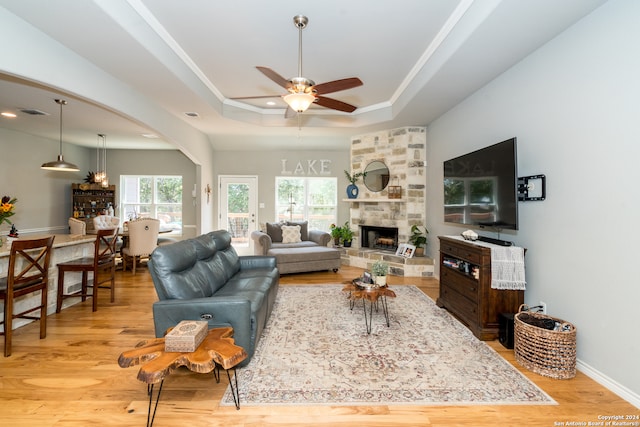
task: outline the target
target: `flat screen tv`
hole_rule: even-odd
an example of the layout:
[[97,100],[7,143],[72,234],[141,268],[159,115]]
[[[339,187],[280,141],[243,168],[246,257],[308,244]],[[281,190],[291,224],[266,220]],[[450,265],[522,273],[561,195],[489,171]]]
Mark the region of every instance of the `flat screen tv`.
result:
[[444,222],[462,224],[480,228],[489,228],[496,231],[504,229],[518,230],[517,159],[517,146],[515,137],[507,140],[449,160],[444,162]]

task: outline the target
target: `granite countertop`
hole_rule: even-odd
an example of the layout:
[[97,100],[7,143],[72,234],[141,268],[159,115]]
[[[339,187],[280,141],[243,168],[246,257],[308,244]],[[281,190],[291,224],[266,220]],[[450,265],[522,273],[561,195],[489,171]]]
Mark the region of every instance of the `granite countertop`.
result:
[[[96,240],[96,235],[82,235],[60,234],[54,234],[55,236],[53,248],[57,248],[85,243],[92,243]],[[3,244],[0,248],[0,257],[9,256],[10,252],[10,244],[6,241],[7,237],[2,235]],[[17,240],[26,239],[33,239],[51,236],[51,234],[41,233],[43,234],[31,234],[18,237]]]

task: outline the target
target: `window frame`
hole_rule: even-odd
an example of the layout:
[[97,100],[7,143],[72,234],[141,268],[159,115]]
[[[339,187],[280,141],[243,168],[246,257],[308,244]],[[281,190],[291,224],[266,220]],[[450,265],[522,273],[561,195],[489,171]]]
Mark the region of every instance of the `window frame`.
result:
[[[274,195],[275,203],[275,215],[276,221],[289,220],[292,219],[283,217],[288,213],[288,204],[283,205],[279,203],[279,195],[280,181],[285,180],[297,180],[302,181],[303,186],[304,200],[301,201],[295,200],[295,206],[294,211],[298,218],[293,217],[293,221],[307,221],[309,224],[309,230],[316,229],[321,229],[314,224],[317,223],[326,223],[326,227],[325,231],[329,230],[329,225],[337,223],[338,211],[338,181],[337,177],[329,176],[324,177],[306,176],[275,176],[275,190]],[[311,181],[331,181],[335,190],[334,194],[328,197],[333,199],[332,203],[319,205],[309,203],[311,199],[310,194]],[[309,213],[314,209],[323,209],[323,208],[334,211],[332,217],[323,219],[319,216]]]
[[[118,210],[120,218],[124,221],[130,220],[137,216],[142,217],[146,217],[159,218],[163,213],[159,207],[179,207],[179,210],[170,209],[173,214],[179,214],[181,219],[180,225],[173,225],[174,228],[172,234],[182,235],[184,225],[182,221],[183,213],[184,191],[184,177],[181,175],[156,175],[143,174],[139,175],[120,175],[120,193]],[[165,178],[180,179],[182,188],[180,200],[177,202],[158,202],[158,181]],[[140,200],[140,187],[139,183],[141,179],[151,179],[151,200],[149,203],[143,202],[129,202],[126,200],[127,192],[127,180],[134,178],[138,181],[137,195]],[[133,206],[135,215],[125,210]],[[143,214],[141,207],[148,207]]]

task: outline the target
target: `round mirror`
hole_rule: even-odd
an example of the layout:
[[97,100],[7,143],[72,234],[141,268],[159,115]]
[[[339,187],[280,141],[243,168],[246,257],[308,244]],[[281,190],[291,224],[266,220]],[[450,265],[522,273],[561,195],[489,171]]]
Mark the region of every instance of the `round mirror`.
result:
[[385,189],[389,182],[390,175],[388,167],[384,163],[380,161],[374,161],[369,163],[365,169],[366,174],[364,178],[364,184],[370,191],[375,192],[379,192]]

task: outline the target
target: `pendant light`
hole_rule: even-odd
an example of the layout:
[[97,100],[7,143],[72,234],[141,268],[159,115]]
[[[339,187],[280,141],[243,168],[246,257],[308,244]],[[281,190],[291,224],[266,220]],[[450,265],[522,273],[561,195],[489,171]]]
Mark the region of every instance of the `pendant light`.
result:
[[63,144],[62,136],[63,128],[62,107],[67,104],[67,101],[62,99],[55,99],[55,102],[60,105],[60,142],[59,153],[58,157],[56,161],[49,162],[42,164],[41,168],[46,170],[63,171],[79,171],[79,168],[75,165],[71,163],[64,161],[62,151],[62,142]]
[[102,181],[104,177],[104,173],[101,169],[100,155],[101,151],[101,140],[104,136],[101,134],[97,134],[96,158],[96,171],[94,174],[94,182],[100,184]]
[[106,189],[109,185],[109,179],[107,173],[107,165],[106,161],[107,157],[106,138],[106,134],[99,134],[102,138],[103,146],[102,163],[101,180],[101,186]]

